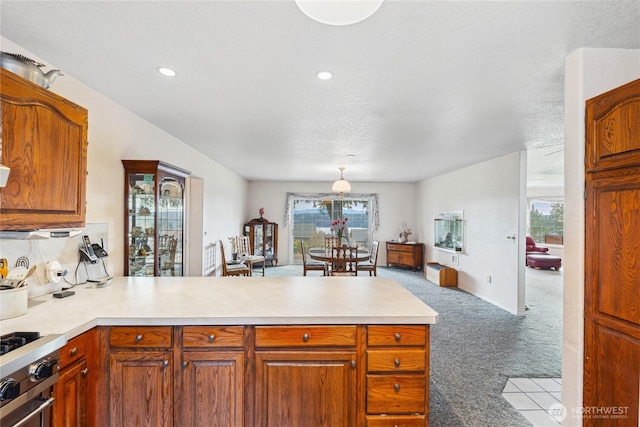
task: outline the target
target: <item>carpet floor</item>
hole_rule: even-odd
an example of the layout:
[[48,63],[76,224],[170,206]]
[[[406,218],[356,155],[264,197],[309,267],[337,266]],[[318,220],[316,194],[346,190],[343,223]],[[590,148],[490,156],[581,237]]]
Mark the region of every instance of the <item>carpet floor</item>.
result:
[[[395,280],[439,313],[439,320],[431,329],[430,423],[431,427],[506,427],[531,426],[529,422],[502,397],[502,391],[509,377],[527,377],[544,378],[561,377],[562,326],[562,271],[526,269],[526,302],[528,309],[524,317],[515,316],[483,300],[456,288],[442,288],[426,280],[422,272],[396,268],[378,267],[378,276]],[[302,265],[267,267],[265,276],[281,276],[302,275]]]

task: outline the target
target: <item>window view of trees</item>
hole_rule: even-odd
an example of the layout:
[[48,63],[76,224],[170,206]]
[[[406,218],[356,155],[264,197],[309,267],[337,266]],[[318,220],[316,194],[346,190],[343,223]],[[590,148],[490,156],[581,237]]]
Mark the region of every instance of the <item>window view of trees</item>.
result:
[[563,244],[564,214],[564,204],[560,202],[533,201],[530,213],[530,227],[529,232],[532,238],[537,242],[555,244]]
[[324,237],[332,234],[331,222],[335,220],[342,220],[347,218],[347,234],[350,244],[369,249],[370,243],[368,202],[367,200],[293,200],[293,245],[294,263],[302,263],[300,240],[303,240],[306,248],[324,246]]

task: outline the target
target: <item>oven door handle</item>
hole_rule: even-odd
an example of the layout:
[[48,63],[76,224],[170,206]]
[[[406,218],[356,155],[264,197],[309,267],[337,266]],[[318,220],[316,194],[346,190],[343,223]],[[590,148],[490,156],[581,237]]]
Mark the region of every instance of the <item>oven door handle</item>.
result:
[[[55,399],[51,397],[46,400],[37,408],[27,415],[17,423],[12,426],[15,427],[19,427],[24,425],[37,415],[38,415],[48,408],[48,407],[52,405]],[[42,419],[41,421],[41,427],[42,425]]]

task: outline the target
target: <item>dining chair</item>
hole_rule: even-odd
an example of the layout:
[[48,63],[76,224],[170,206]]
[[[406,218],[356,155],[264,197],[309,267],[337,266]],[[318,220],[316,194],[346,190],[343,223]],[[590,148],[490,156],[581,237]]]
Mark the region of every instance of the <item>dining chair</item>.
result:
[[235,264],[227,264],[226,259],[224,246],[222,242],[223,241],[219,241],[221,254],[222,266],[222,276],[248,276],[250,272],[249,267],[242,262]]
[[325,236],[325,248],[327,251],[327,253],[331,253],[330,252],[333,247],[337,247],[342,245],[341,240],[341,239],[336,236]]
[[368,271],[370,276],[377,276],[377,263],[379,244],[379,240],[374,240],[372,244],[371,249],[369,260],[362,262],[358,263],[357,268],[358,272],[363,271]]
[[331,257],[330,275],[334,276],[338,275],[345,276],[343,275],[357,276],[357,271],[358,265],[357,258],[358,248],[355,246],[352,247],[348,246],[337,246],[332,248]]
[[265,276],[265,268],[266,260],[264,256],[257,255],[253,255],[251,249],[250,240],[250,236],[237,236],[238,252],[239,259],[245,262],[249,267],[250,271],[250,275],[252,275],[253,269],[253,264],[262,264],[262,275]]
[[303,263],[303,275],[306,276],[308,271],[322,271],[324,276],[326,276],[328,271],[328,267],[326,262],[322,261],[311,260],[307,261],[307,255],[303,240],[300,240],[300,245],[302,253]]

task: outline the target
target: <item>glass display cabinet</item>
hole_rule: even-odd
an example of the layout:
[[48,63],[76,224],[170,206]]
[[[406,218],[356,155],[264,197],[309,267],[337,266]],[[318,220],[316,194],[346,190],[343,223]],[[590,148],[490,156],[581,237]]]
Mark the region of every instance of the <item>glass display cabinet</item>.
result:
[[128,276],[182,276],[184,255],[184,196],[185,180],[190,172],[160,161],[144,160],[122,160],[125,171],[125,227],[124,274]]
[[463,215],[463,211],[461,211],[442,213],[434,221],[434,246],[440,249],[452,252],[462,252],[464,248],[464,238]]
[[277,264],[278,258],[277,252],[278,236],[278,223],[269,222],[267,219],[260,217],[251,220],[244,225],[244,234],[250,237],[251,250],[253,255],[265,256],[266,262],[270,262],[272,266]]

